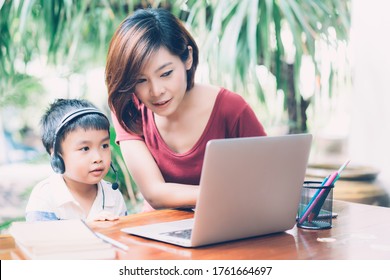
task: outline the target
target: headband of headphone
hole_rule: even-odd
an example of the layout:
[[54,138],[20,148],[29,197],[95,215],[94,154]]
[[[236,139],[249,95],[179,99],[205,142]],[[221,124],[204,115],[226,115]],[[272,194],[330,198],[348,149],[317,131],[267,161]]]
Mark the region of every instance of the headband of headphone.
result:
[[59,134],[65,126],[75,119],[81,116],[89,114],[98,114],[105,117],[108,121],[109,121],[107,117],[103,113],[96,109],[91,107],[88,107],[84,108],[78,109],[67,114],[63,117],[58,126],[54,134],[53,145],[53,153],[51,157],[51,165],[53,169],[56,173],[63,174],[65,171],[65,165],[63,160],[59,153],[58,143],[57,139]]

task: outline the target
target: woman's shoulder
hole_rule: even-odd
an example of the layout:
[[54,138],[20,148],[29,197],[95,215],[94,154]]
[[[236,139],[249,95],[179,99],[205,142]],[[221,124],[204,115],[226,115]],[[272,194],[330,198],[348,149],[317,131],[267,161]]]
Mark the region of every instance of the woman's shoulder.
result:
[[202,84],[197,84],[194,88],[194,92],[193,97],[197,96],[196,97],[197,103],[201,102],[204,104],[213,105],[212,108],[218,108],[218,110],[224,112],[241,111],[248,106],[248,105],[244,98],[240,95],[232,91],[225,88],[212,85]]
[[244,98],[239,94],[237,93],[222,87],[220,89],[219,95],[221,100],[222,99],[226,102],[230,102],[228,103],[234,102],[238,102],[238,104],[246,104],[246,102]]
[[219,96],[220,88],[214,86],[203,84],[195,84],[193,88],[192,88],[190,92],[188,101],[192,108],[199,113],[206,112],[210,112],[213,108],[217,98]]
[[203,84],[195,84],[192,90],[194,91],[194,95],[199,96],[201,96],[207,99],[215,99],[219,94],[221,90],[221,87],[213,86],[215,85]]
[[214,102],[219,103],[233,103],[237,102],[238,103],[234,105],[245,104],[246,104],[244,98],[240,95],[223,87],[214,86],[214,85],[203,84],[199,84],[194,87],[194,92],[193,96],[195,97],[196,96],[198,100],[202,100],[209,104]]
[[237,93],[234,92],[222,87],[218,92],[218,96],[215,103],[221,112],[230,113],[243,111],[244,109],[248,107],[248,104],[242,96]]

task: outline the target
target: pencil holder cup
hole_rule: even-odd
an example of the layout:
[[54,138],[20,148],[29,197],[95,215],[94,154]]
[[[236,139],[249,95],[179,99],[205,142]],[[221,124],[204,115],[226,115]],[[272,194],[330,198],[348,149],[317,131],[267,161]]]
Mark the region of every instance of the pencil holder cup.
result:
[[312,181],[305,181],[302,188],[301,199],[298,211],[297,218],[297,226],[301,228],[310,229],[327,229],[332,227],[332,217],[333,195],[333,189],[334,185],[326,186],[322,186],[322,182]]

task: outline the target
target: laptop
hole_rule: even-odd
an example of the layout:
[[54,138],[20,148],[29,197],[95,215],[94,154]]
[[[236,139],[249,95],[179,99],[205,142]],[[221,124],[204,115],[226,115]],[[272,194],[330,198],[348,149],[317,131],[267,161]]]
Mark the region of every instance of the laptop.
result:
[[311,147],[312,134],[296,134],[292,135],[240,138],[211,140],[207,143],[200,181],[200,191],[195,211],[194,218],[134,227],[124,228],[120,231],[130,234],[177,245],[184,247],[195,247],[281,232],[291,229],[296,224],[296,217]]

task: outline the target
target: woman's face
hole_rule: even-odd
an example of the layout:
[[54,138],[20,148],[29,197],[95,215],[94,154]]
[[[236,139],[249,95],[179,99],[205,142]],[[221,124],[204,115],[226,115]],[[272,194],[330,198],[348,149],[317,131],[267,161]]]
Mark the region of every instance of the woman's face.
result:
[[137,84],[135,88],[135,93],[138,98],[143,104],[157,115],[167,117],[174,115],[174,114],[180,106],[186,92],[187,84],[187,76],[186,71],[192,67],[192,50],[189,46],[190,52],[189,58],[184,62],[177,56],[170,53],[167,49],[162,47],[154,53],[146,63],[137,78]]

